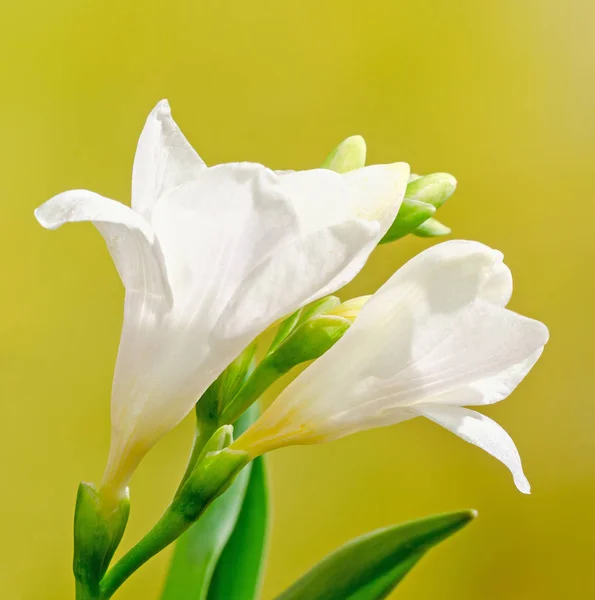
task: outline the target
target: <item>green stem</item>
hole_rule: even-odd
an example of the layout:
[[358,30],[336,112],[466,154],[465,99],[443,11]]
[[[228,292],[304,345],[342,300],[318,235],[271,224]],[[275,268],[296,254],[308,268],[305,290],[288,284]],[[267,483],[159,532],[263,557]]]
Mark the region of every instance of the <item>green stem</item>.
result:
[[[100,600],[108,600],[115,592],[137,569],[183,534],[194,522],[198,520],[211,503],[230,486],[241,469],[249,463],[251,458],[248,454],[226,448],[206,455],[192,472],[190,477],[161,518],[146,536],[142,539],[111,568],[103,578],[100,585]],[[208,451],[209,445],[203,450]]]
[[139,568],[151,558],[178,538],[191,524],[181,515],[176,514],[172,511],[170,506],[163,516],[144,538],[118,561],[108,572],[101,582],[101,600],[108,600],[127,579]]

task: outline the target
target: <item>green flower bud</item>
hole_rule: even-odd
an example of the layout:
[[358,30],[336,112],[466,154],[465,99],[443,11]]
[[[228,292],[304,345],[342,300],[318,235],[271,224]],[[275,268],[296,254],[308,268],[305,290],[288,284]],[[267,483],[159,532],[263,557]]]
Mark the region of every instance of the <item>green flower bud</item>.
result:
[[[435,173],[425,176],[411,175],[407,187],[404,201],[401,206],[397,217],[380,243],[390,243],[411,233],[423,237],[430,237],[449,234],[451,230],[440,224],[432,218],[436,210],[454,193],[457,184],[456,180],[452,175],[445,173]],[[431,223],[426,227],[422,227],[426,222]]]
[[298,327],[311,317],[328,312],[338,306],[341,302],[339,298],[335,296],[327,296],[311,303],[295,312],[284,320],[279,327],[276,335],[269,349],[269,353],[273,351],[284,340]]
[[[232,423],[267,390],[272,384],[298,364],[318,358],[337,342],[351,325],[349,319],[338,316],[323,314],[318,314],[308,318],[303,322],[295,327],[281,342],[273,346],[267,355],[255,369],[244,385],[230,403],[225,408],[221,416],[221,422]],[[327,310],[332,308],[329,303]]]
[[344,317],[324,314],[312,317],[300,326],[271,354],[265,359],[280,373],[285,373],[298,364],[318,358],[328,350],[346,332],[350,325],[350,321]]
[[411,199],[406,197],[400,207],[397,217],[385,235],[380,242],[380,244],[390,243],[407,235],[415,230],[435,213],[436,209],[433,205],[417,200]]
[[457,185],[457,181],[452,175],[445,173],[435,173],[428,175],[419,177],[409,182],[407,188],[405,196],[406,198],[423,202],[433,205],[436,209],[443,205],[454,192]]
[[82,482],[79,487],[77,495],[74,526],[74,556],[73,567],[77,588],[80,592],[81,597],[98,597],[100,581],[106,572],[110,562],[121,540],[128,520],[130,505],[128,496],[117,500],[105,498],[93,485]]
[[356,135],[347,138],[342,142],[331,152],[322,165],[322,168],[328,169],[340,173],[344,173],[361,168],[365,165],[366,155],[366,143],[362,136]]
[[[251,460],[247,453],[230,449],[226,447],[217,451],[206,452],[204,456],[198,463],[192,473],[175,498],[164,517],[169,513],[173,524],[173,530],[180,526],[184,530],[199,518],[210,504],[230,487],[238,474]],[[176,539],[184,531],[178,531],[170,540]],[[226,441],[227,447],[234,439],[230,435]],[[233,426],[223,426],[229,431],[233,431]]]
[[444,225],[434,218],[430,218],[417,228],[413,232],[413,234],[419,237],[435,237],[447,235],[451,233],[451,229]]

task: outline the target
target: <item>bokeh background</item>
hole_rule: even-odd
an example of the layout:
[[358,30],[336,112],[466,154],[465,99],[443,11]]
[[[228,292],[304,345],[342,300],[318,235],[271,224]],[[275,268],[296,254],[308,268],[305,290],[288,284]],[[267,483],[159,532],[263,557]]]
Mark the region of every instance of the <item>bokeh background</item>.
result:
[[[1,405],[0,588],[2,597],[18,600],[73,598],[70,564],[72,510],[78,480],[98,480],[107,454],[111,376],[119,337],[123,290],[100,237],[90,225],[71,226],[52,234],[41,229],[32,218],[35,206],[64,189],[85,187],[128,202],[133,152],[146,115],[160,98],[167,97],[184,132],[208,163],[253,159],[279,169],[315,167],[342,138],[358,132],[367,138],[370,162],[408,161],[417,173],[449,171],[459,178],[459,190],[438,215],[459,237],[477,239],[503,250],[517,281],[512,308],[548,323],[552,338],[541,361],[511,399],[486,411],[506,427],[519,446],[534,492],[529,498],[517,493],[504,466],[429,422],[415,421],[317,447],[282,450],[270,457],[274,513],[271,550],[263,597],[268,600],[333,548],[364,531],[435,512],[470,507],[480,510],[480,520],[429,555],[395,594],[403,600],[445,598],[507,600],[594,597],[595,407],[592,390],[595,289],[593,168],[595,155],[595,3],[584,0],[458,0],[330,0],[102,0],[27,0],[3,4],[0,25],[0,171],[2,180],[0,400]],[[182,473],[193,425],[186,421],[151,453],[132,481],[133,511],[123,546],[129,547],[159,516]],[[364,273],[344,291],[344,297],[373,291],[402,263],[430,243],[410,238],[376,252]],[[168,557],[165,553],[131,579],[117,597],[122,600],[157,598]]]

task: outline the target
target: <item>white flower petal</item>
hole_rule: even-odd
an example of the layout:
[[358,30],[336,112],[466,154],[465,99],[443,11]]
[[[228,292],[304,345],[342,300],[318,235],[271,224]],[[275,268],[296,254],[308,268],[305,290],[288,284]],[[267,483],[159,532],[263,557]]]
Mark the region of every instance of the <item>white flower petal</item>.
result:
[[465,408],[444,406],[424,406],[418,408],[419,414],[426,417],[456,434],[464,440],[481,448],[502,462],[512,473],[516,487],[523,493],[530,494],[530,485],[523,472],[520,456],[513,441],[506,431],[498,424],[484,415]]
[[[496,262],[491,273],[489,278],[484,283],[480,292],[480,297],[485,300],[502,307],[507,305],[512,295],[513,287],[512,275],[510,269],[502,262]],[[499,252],[501,261],[502,256]]]
[[204,162],[188,142],[173,119],[168,101],[162,99],[149,115],[139,140],[133,166],[132,193],[132,208],[150,221],[153,208],[158,198],[178,185],[194,180],[199,172],[204,168]]
[[141,429],[146,394],[139,383],[151,372],[156,345],[160,346],[162,322],[172,306],[171,293],[160,248],[152,229],[144,218],[125,205],[85,190],[74,190],[56,196],[34,211],[38,221],[46,228],[54,229],[68,222],[92,221],[103,236],[126,290],[123,325],[114,378],[111,412],[112,430],[110,452],[105,479],[124,484],[144,453],[135,444],[139,442],[135,435],[136,431],[142,448],[146,435]]
[[500,306],[505,296],[512,290],[512,282],[505,279],[507,268],[502,265],[502,253],[477,242],[462,240],[453,240],[432,246],[409,261],[395,273],[373,296],[360,315],[358,322],[366,322],[369,314],[372,321],[377,321],[379,314],[392,313],[395,306],[405,301],[417,313],[432,313],[448,315],[464,308],[478,299],[484,299]]
[[243,282],[258,264],[288,240],[298,237],[300,230],[294,207],[279,185],[277,176],[264,166],[248,163],[236,163],[205,168],[194,182],[180,186],[159,200],[154,211],[155,228],[164,252],[170,282],[174,292],[177,313],[188,322],[193,319],[201,321],[209,331]]
[[313,170],[281,173],[280,178],[281,185],[288,195],[295,199],[295,207],[300,219],[302,230],[309,232],[341,222],[358,220],[379,223],[380,239],[392,224],[397,215],[406,190],[410,166],[404,162],[385,165],[375,165],[355,170],[341,175],[326,169],[317,169]]
[[406,191],[410,170],[408,163],[394,163],[382,165],[372,165],[348,172],[342,175],[351,190],[351,213],[361,219],[379,221],[383,237],[394,221],[397,215]]
[[225,338],[231,338],[243,332],[251,332],[253,337],[275,321],[308,303],[335,291],[355,277],[376,245],[379,229],[376,223],[355,221],[342,223],[324,228],[304,236],[295,236],[269,253],[246,278],[237,290],[219,321],[220,330]]
[[[323,169],[286,173],[279,177],[280,184],[294,209],[299,221],[299,233],[265,257],[238,291],[221,321],[225,321],[225,335],[230,336],[251,324],[254,331],[261,330],[272,322],[305,304],[335,291],[351,281],[361,269],[397,214],[406,189],[409,166],[403,163],[364,168],[342,175]],[[263,310],[263,298],[267,305]],[[274,312],[275,319],[269,319]]]
[[72,190],[55,196],[36,209],[35,216],[41,225],[49,229],[55,229],[69,222],[92,222],[104,237],[110,253],[127,292],[136,292],[163,299],[171,304],[171,294],[165,272],[165,268],[160,248],[152,229],[145,219],[123,204],[86,190]]
[[543,347],[540,348],[523,360],[490,377],[482,378],[448,392],[431,397],[432,404],[440,404],[460,406],[470,406],[494,404],[508,397],[521,382],[537,362],[543,351]]

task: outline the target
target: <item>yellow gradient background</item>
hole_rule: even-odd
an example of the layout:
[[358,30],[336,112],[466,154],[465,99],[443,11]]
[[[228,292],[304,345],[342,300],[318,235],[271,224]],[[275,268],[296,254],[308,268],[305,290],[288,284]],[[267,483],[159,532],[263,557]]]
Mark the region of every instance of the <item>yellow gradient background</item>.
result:
[[[595,4],[586,0],[415,1],[233,0],[27,0],[4,3],[0,25],[0,170],[2,181],[0,372],[2,493],[0,497],[0,596],[10,600],[72,599],[71,520],[77,483],[100,478],[109,442],[109,393],[121,322],[123,290],[100,237],[91,225],[70,226],[53,233],[40,229],[32,209],[55,193],[83,186],[128,203],[133,152],[146,115],[160,98],[168,97],[182,130],[209,164],[238,160],[260,161],[274,168],[316,167],[340,139],[358,132],[367,138],[370,162],[409,161],[415,172],[449,171],[459,179],[459,190],[438,215],[460,237],[480,240],[503,251],[516,279],[511,308],[546,322],[553,336],[540,363],[510,399],[485,411],[505,426],[517,443],[534,490],[530,498],[517,493],[504,466],[431,423],[420,420],[361,434],[325,446],[279,450],[270,460],[274,512],[271,551],[263,598],[270,599],[334,547],[368,530],[435,512],[471,507],[480,510],[480,520],[428,556],[398,590],[401,600],[459,599],[514,600],[594,597],[595,405],[593,394],[595,267],[593,175],[595,132]],[[183,469],[193,426],[188,420],[152,451],[132,481],[133,509],[123,548],[131,546],[161,514]],[[343,297],[374,291],[400,265],[431,242],[410,238],[378,251]],[[157,599],[167,562],[165,553],[135,575],[116,597],[120,600]]]

